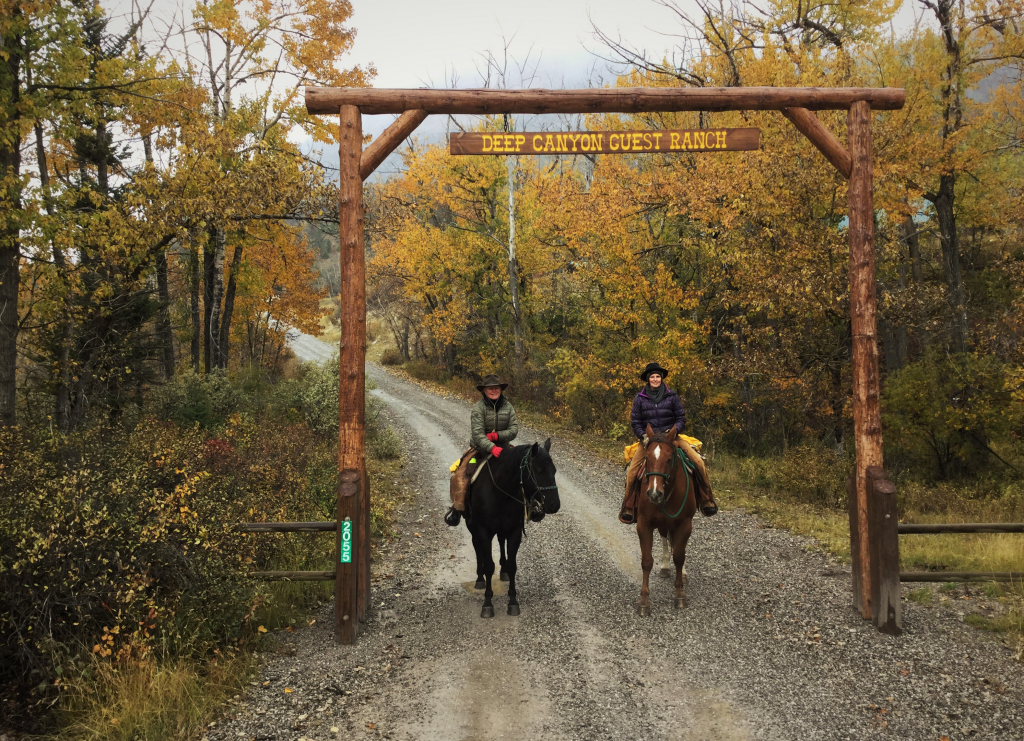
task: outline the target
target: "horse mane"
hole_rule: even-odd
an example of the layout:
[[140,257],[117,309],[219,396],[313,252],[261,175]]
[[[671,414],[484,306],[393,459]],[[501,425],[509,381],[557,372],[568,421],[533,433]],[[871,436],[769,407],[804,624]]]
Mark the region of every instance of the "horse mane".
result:
[[653,435],[649,437],[649,442],[652,442],[669,444],[670,442],[668,438],[668,430],[664,431],[654,431]]

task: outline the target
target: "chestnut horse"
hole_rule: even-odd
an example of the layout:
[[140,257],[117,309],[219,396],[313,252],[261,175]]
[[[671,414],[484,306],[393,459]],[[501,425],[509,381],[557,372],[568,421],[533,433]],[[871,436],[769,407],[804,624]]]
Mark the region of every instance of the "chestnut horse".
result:
[[684,592],[686,547],[692,531],[692,520],[697,510],[697,496],[692,465],[683,452],[673,445],[678,433],[675,427],[666,432],[656,432],[648,425],[646,431],[647,438],[646,463],[638,506],[637,530],[642,554],[643,581],[637,610],[640,615],[647,616],[651,614],[649,576],[654,564],[653,549],[653,534],[655,529],[672,544],[673,560],[676,570],[674,608],[686,607],[686,597]]

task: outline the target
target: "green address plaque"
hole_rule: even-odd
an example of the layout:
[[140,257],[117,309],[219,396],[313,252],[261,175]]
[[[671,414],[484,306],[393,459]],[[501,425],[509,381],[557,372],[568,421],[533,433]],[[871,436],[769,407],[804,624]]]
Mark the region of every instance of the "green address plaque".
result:
[[339,524],[341,524],[340,533],[340,563],[347,564],[352,562],[353,548],[353,539],[352,522],[351,518],[347,518]]

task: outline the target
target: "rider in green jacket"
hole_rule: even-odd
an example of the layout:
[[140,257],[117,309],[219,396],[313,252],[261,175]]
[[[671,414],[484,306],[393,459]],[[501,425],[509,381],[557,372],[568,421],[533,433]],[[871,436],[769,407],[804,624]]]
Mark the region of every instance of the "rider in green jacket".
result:
[[478,454],[499,457],[504,449],[518,435],[519,425],[515,410],[503,393],[509,384],[503,382],[495,375],[487,375],[477,387],[483,398],[474,405],[471,415],[471,432],[470,447],[463,456],[450,481],[450,489],[452,505],[445,516],[445,522],[451,526],[457,526],[465,510],[471,475],[469,461]]

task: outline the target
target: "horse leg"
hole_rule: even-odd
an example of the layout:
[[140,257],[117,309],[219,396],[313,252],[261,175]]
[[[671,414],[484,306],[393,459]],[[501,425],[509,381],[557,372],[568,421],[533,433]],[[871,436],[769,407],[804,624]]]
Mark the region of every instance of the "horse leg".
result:
[[508,558],[504,567],[507,573],[507,578],[509,583],[508,594],[508,601],[507,614],[511,616],[516,616],[520,615],[520,607],[517,598],[516,584],[517,562],[517,554],[521,543],[522,535],[522,530],[516,530],[513,534],[508,537]]
[[660,573],[660,577],[665,578],[670,578],[670,557],[671,559],[668,537],[661,537],[662,551],[662,557]]
[[484,544],[482,536],[478,535],[476,530],[472,528],[471,532],[473,544],[477,562],[477,577],[473,588],[480,591],[486,587],[484,578],[485,568],[485,563],[482,556],[484,552],[485,546],[489,554],[490,544]]
[[501,581],[508,581],[509,578],[506,567],[507,563],[506,550],[506,536],[499,534],[498,537],[500,557],[499,560],[499,577]]
[[676,568],[676,575],[674,601],[674,608],[686,608],[687,602],[684,587],[686,580],[685,565],[686,547],[692,531],[692,518],[687,518],[675,531],[673,541],[673,558]]
[[493,592],[491,583],[494,572],[494,563],[492,553],[492,536],[485,539],[481,537],[481,544],[483,547],[479,552],[483,568],[482,575],[485,579],[485,590],[484,594],[485,598],[481,613],[481,618],[490,618],[494,617],[494,610],[492,602]]
[[642,616],[647,616],[651,615],[649,580],[650,573],[653,567],[654,560],[653,555],[653,529],[642,517],[637,525],[637,531],[640,542],[642,557],[641,561],[643,576],[640,598],[637,604],[637,613]]

